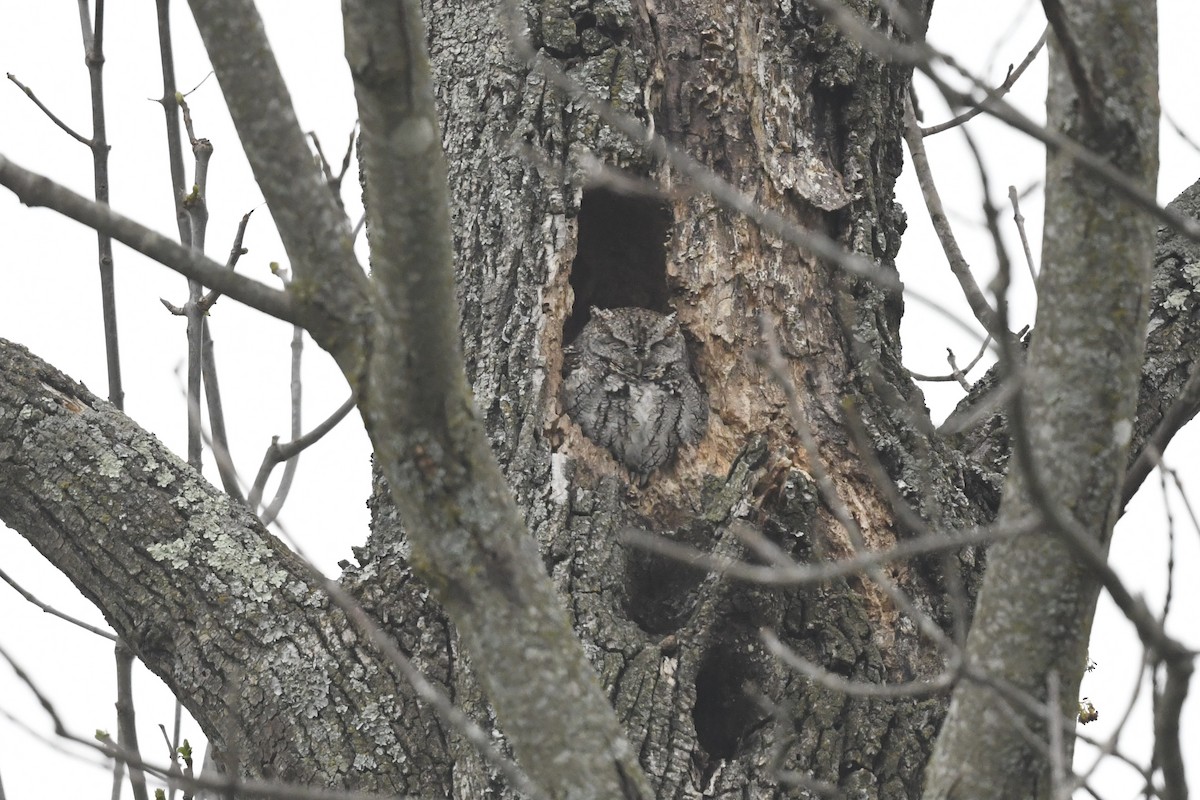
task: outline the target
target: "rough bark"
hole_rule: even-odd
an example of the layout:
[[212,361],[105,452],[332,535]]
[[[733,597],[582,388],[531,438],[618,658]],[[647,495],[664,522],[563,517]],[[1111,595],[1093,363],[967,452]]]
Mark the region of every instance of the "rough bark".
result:
[[[455,4],[430,4],[431,47],[450,170],[465,350],[475,396],[501,463],[583,640],[660,798],[743,792],[756,797],[782,796],[779,768],[883,798],[914,796],[940,714],[941,700],[861,701],[812,687],[763,651],[758,629],[770,627],[803,655],[842,675],[880,683],[933,674],[941,663],[879,590],[859,580],[834,582],[816,591],[765,590],[733,585],[618,542],[620,530],[630,526],[715,552],[744,555],[728,528],[736,519],[751,523],[801,561],[850,549],[821,503],[784,409],[783,393],[758,360],[757,312],[771,312],[825,462],[874,547],[901,536],[847,436],[842,401],[853,397],[886,464],[950,523],[985,516],[952,481],[930,484],[921,473],[958,474],[957,456],[929,442],[928,420],[909,412],[920,397],[898,367],[899,302],[781,243],[704,197],[629,196],[578,182],[585,153],[671,188],[679,180],[548,85],[542,75],[514,59],[496,37],[492,10]],[[769,207],[827,233],[890,271],[904,221],[891,193],[901,162],[899,131],[908,75],[865,52],[807,8],[666,3],[634,8],[608,2],[583,9],[548,1],[528,12],[534,46],[590,91],[640,118]],[[580,329],[591,307],[644,306],[678,313],[713,411],[705,439],[641,488],[561,412],[562,346]],[[894,576],[945,621],[941,563],[897,567]],[[466,670],[459,689],[474,698]]]
[[[139,658],[172,688],[241,774],[312,785],[355,786],[393,792],[436,793],[446,786],[448,771],[440,728],[429,709],[415,703],[413,690],[357,638],[344,616],[327,601],[322,579],[264,529],[247,509],[232,501],[115,408],[17,346],[0,339],[0,518],[22,534],[91,600]],[[426,636],[401,640],[422,667],[436,676],[445,670],[445,656]]]
[[411,562],[455,624],[506,735],[529,778],[552,798],[646,798],[645,780],[544,569],[483,432],[466,379],[458,334],[446,162],[441,146],[420,9],[416,2],[384,3],[347,0],[343,4],[347,54],[359,109],[367,228],[376,298],[359,405],[380,468],[392,487],[392,498],[410,527],[406,538],[374,543],[410,550]]

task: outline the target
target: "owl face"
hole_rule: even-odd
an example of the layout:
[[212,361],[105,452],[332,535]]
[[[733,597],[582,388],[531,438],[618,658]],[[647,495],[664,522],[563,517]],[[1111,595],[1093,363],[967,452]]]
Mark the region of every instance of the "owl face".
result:
[[674,313],[665,316],[649,310],[632,308],[622,309],[619,315],[612,310],[593,308],[591,312],[597,335],[588,339],[589,350],[611,366],[612,371],[631,381],[654,381],[664,377],[668,369],[686,362],[686,347]]

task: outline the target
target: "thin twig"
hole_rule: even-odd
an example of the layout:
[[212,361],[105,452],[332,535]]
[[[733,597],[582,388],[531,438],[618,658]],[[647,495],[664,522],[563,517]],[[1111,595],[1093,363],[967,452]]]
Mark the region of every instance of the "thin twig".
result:
[[1165,107],[1161,112],[1163,120],[1168,123],[1176,135],[1195,152],[1200,152],[1200,143],[1198,143],[1186,132],[1178,121]]
[[1008,194],[1014,213],[1014,221],[1017,227],[1027,265],[1031,276],[1032,283],[1036,291],[1037,279],[1037,274],[1031,249],[1024,224],[1025,219],[1020,210],[1019,197],[1015,186],[1010,184]]
[[1067,767],[1064,755],[1063,733],[1062,724],[1057,724],[1061,713],[1060,682],[1058,672],[1052,669],[1046,676],[1047,698],[1045,704],[1045,725],[1048,732],[1048,758],[1050,765],[1051,796],[1056,800],[1069,800],[1069,795],[1065,792]]
[[74,130],[50,110],[36,95],[33,90],[24,84],[12,73],[6,73],[7,79],[13,83],[58,127],[81,144],[91,147],[91,141]]
[[868,551],[831,561],[808,564],[774,565],[766,566],[747,563],[723,556],[715,556],[687,545],[633,528],[624,528],[619,534],[619,541],[725,577],[768,586],[785,586],[796,587],[820,584],[835,579],[862,573],[865,569],[921,556],[957,550],[967,546],[987,545],[1002,540],[1030,533],[1036,530],[1036,520],[1030,520],[1004,528],[985,526],[946,533],[933,533],[927,536],[903,541],[885,549]]
[[1175,474],[1173,470],[1169,470],[1160,460],[1158,464],[1160,489],[1163,499],[1163,507],[1166,517],[1166,529],[1168,550],[1164,596],[1160,615],[1160,619],[1164,625],[1169,617],[1174,591],[1174,585],[1176,554],[1176,543],[1175,516],[1167,495],[1167,473]]
[[[302,391],[303,387],[301,371],[304,342],[304,330],[294,325],[291,346],[290,414],[291,422],[291,436],[294,442],[302,436]],[[264,525],[269,525],[278,515],[289,493],[299,462],[298,451],[286,460],[284,471],[274,497],[261,516]],[[281,272],[279,276],[286,286],[289,279],[287,275]],[[274,438],[268,452],[274,449],[278,438]],[[258,507],[256,502],[251,508],[257,511]],[[353,396],[346,402],[353,405]],[[265,485],[265,478],[259,470]]]
[[[260,503],[266,482],[275,466],[294,457],[320,439],[330,431],[355,407],[356,398],[353,394],[324,421],[306,434],[297,438],[290,442],[280,445],[276,437],[266,452],[248,497],[248,503],[252,509],[257,509]],[[270,524],[264,517],[264,524]],[[270,520],[273,521],[275,513]]]
[[[93,130],[89,146],[92,154],[95,201],[105,205],[109,204],[110,186],[106,115],[103,90],[103,68],[105,60],[103,51],[105,7],[105,0],[96,0],[94,26],[90,20],[88,0],[78,0],[79,17],[83,34],[86,64],[88,68]],[[123,393],[119,351],[112,238],[107,233],[96,231],[108,384],[108,399],[119,409],[123,409]]]
[[[171,787],[171,794],[173,798],[175,790],[173,779],[184,776],[184,771],[179,767],[180,755],[178,751],[179,731],[177,726],[174,736],[174,742],[168,734],[165,726],[160,723],[158,727],[161,733],[167,750],[167,754],[170,765],[168,783]],[[176,704],[177,713],[181,704]],[[186,773],[188,777],[192,777],[190,773]]]
[[[200,399],[203,383],[205,353],[204,348],[206,319],[200,304],[203,296],[203,286],[198,280],[188,279],[188,299],[183,308],[187,319],[187,458],[189,465],[199,472],[202,468],[201,406]],[[183,198],[182,207],[190,226],[189,247],[201,256],[205,250],[207,224],[209,216],[206,200],[207,192],[207,167],[214,150],[210,141],[196,136],[187,102],[180,98],[179,103],[194,158],[194,178],[192,190]],[[209,393],[210,409],[214,400],[219,398],[219,390]],[[222,420],[215,429],[224,432]],[[215,377],[216,371],[213,365],[209,371]]]
[[341,189],[344,178],[348,172],[354,149],[357,130],[357,123],[349,134],[347,146],[344,152],[338,173],[334,174],[332,167],[323,150],[318,135],[314,132],[309,132],[308,135],[316,151],[325,180],[339,207],[344,213],[344,202],[341,196]]
[[80,628],[96,635],[115,642],[118,638],[114,633],[94,626],[62,612],[47,604],[25,589],[0,568],[0,579],[7,583],[27,601],[36,606],[44,612],[53,615]]
[[[226,264],[226,268],[231,271],[235,269],[241,257],[249,252],[243,244],[245,234],[253,209],[243,215],[239,222]],[[219,291],[211,290],[200,300],[200,307],[206,315],[221,295]]]
[[927,375],[908,370],[909,375],[916,380],[927,382],[945,382],[956,381],[966,389],[970,390],[970,385],[965,376],[983,359],[993,339],[989,334],[981,345],[976,354],[965,368],[959,368],[952,350],[947,347],[947,359],[952,371],[947,375]]
[[173,46],[170,28],[169,0],[156,0],[156,15],[163,88],[162,98],[158,101],[163,108],[166,124],[167,148],[171,179],[172,195],[181,245],[190,246],[190,227],[183,212],[182,203],[186,192],[179,118],[178,93],[176,87],[173,58]]
[[1161,797],[1165,800],[1187,800],[1188,788],[1185,771],[1185,760],[1182,753],[1180,735],[1182,709],[1187,696],[1194,665],[1190,659],[1166,659],[1166,678],[1165,685],[1157,706],[1154,718],[1154,754],[1163,778]]
[[958,281],[963,294],[975,317],[987,332],[993,336],[1007,335],[998,329],[996,315],[974,278],[965,258],[958,245],[948,218],[945,213],[931,170],[911,104],[906,100],[905,117],[905,138],[930,219],[946,257],[952,273]]
[[230,453],[221,398],[218,372],[216,367],[215,348],[211,335],[208,319],[204,317],[201,321],[202,359],[202,372],[204,391],[210,426],[210,445],[224,491],[232,498],[239,502],[244,500]]
[[[1045,45],[1047,40],[1048,28],[1015,69],[1011,67],[1005,80],[994,91],[995,97],[1002,97],[1010,91],[1020,77],[1032,63]],[[920,129],[921,136],[931,136],[944,131],[963,124],[978,115],[984,112],[982,105],[978,105],[948,121]]]
[[[132,678],[133,652],[123,641],[118,641],[115,647],[117,694],[116,706],[118,727],[118,744],[121,750],[136,756],[140,753],[137,734],[135,706],[133,700]],[[129,765],[130,784],[135,800],[149,800],[144,773],[134,765]]]
[[958,678],[960,661],[957,654],[953,655],[944,670],[931,679],[920,679],[900,684],[880,684],[848,679],[833,673],[805,659],[780,641],[773,631],[765,629],[760,632],[760,637],[769,652],[783,663],[816,684],[835,692],[857,697],[894,699],[899,698],[921,697],[943,693],[952,688]]

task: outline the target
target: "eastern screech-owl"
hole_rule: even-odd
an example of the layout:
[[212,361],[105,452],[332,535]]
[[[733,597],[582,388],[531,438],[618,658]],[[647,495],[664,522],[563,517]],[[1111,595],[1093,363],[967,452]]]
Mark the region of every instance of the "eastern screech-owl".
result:
[[704,433],[708,413],[707,400],[691,373],[685,342],[674,313],[667,315],[641,308],[591,309],[591,319],[565,351],[564,401],[567,412],[591,440],[607,448],[613,456],[644,482],[646,475],[670,461],[680,446],[697,442]]

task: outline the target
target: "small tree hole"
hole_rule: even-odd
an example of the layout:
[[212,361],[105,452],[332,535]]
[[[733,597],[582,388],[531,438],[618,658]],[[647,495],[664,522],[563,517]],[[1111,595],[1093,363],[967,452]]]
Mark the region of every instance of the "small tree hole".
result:
[[634,548],[628,552],[626,564],[626,598],[625,611],[630,619],[646,632],[654,634],[665,634],[675,631],[687,621],[696,605],[698,588],[705,576],[705,572],[687,565],[674,558],[650,553]]
[[693,719],[699,743],[710,756],[716,759],[730,759],[738,755],[749,735],[761,722],[764,713],[749,691],[757,682],[757,670],[754,664],[745,658],[746,643],[739,637],[718,637],[696,675],[696,700],[693,712]]

